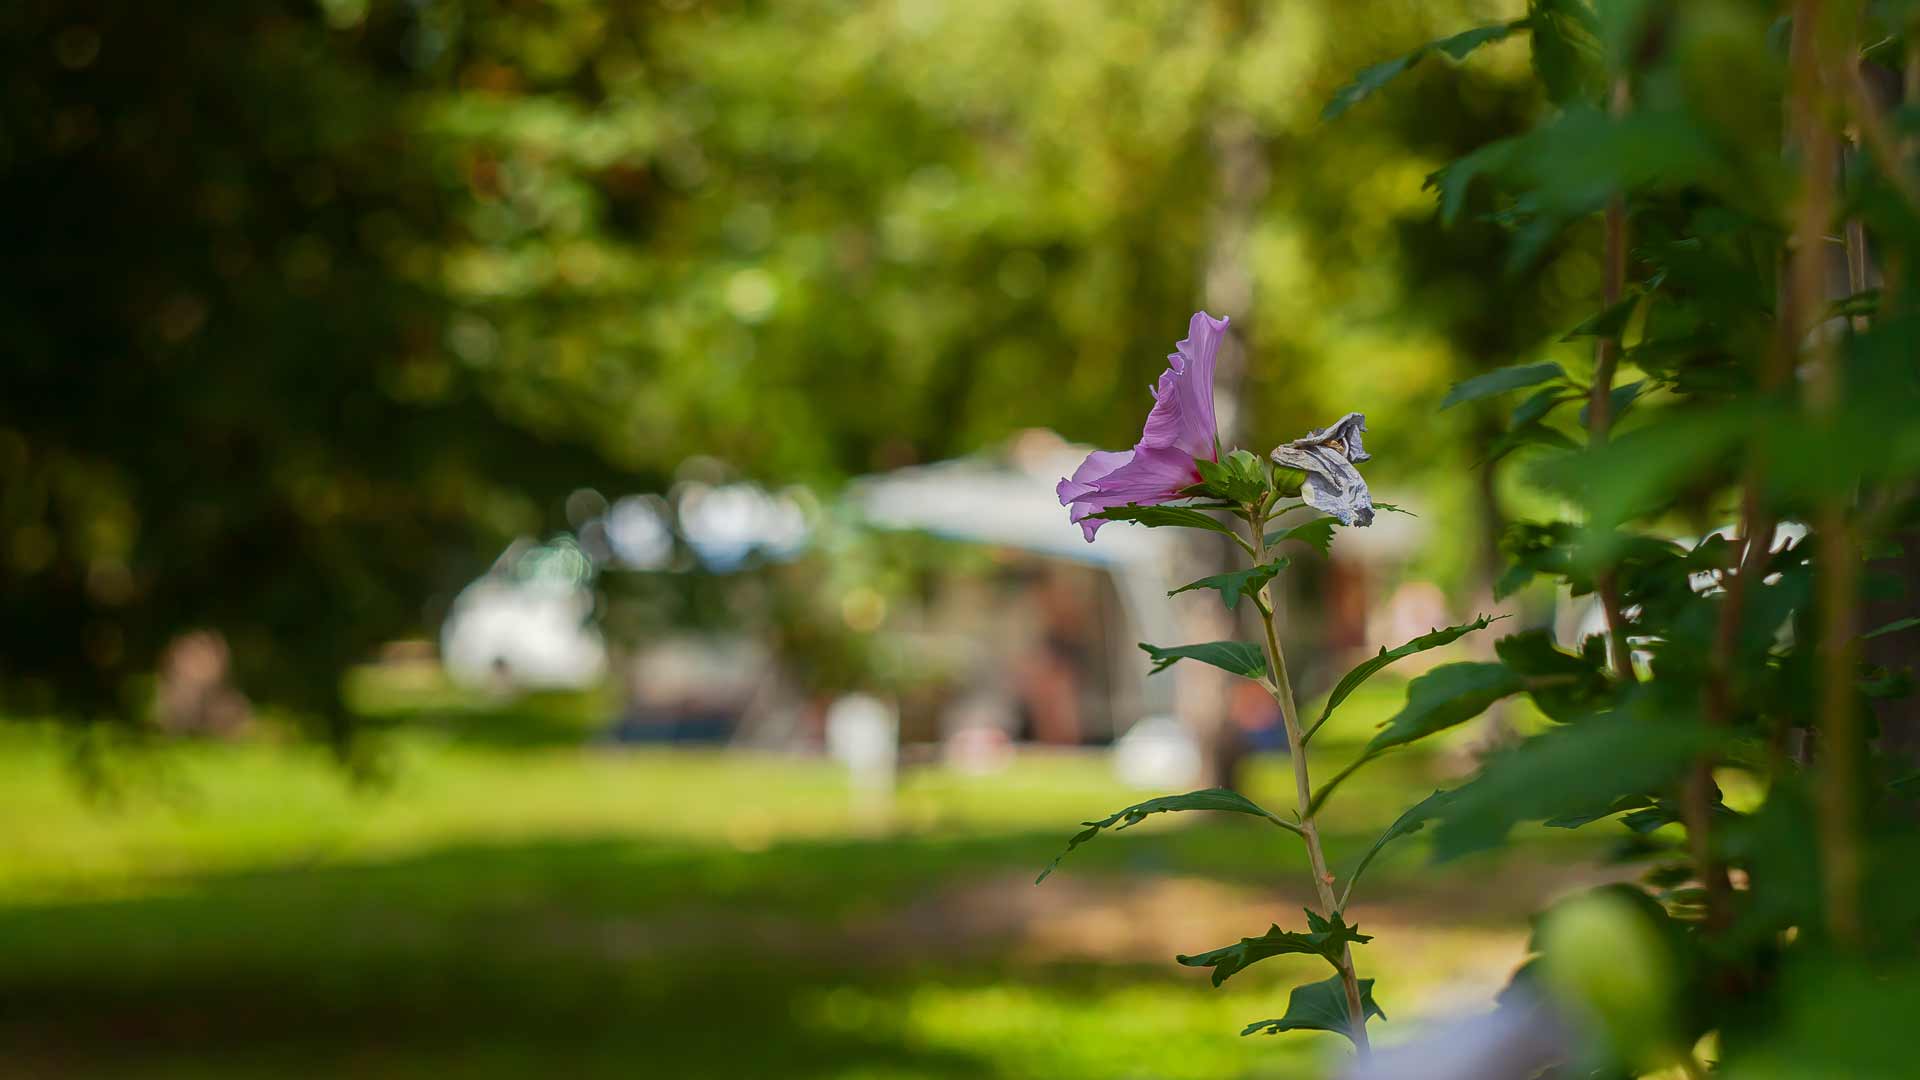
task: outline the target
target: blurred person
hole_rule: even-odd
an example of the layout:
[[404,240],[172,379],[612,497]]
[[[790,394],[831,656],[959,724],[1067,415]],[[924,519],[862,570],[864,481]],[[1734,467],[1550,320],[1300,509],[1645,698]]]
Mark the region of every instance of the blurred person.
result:
[[231,652],[223,635],[213,630],[199,630],[174,637],[160,658],[154,706],[155,719],[163,729],[175,734],[228,737],[239,736],[249,727],[252,716],[249,700],[231,682]]

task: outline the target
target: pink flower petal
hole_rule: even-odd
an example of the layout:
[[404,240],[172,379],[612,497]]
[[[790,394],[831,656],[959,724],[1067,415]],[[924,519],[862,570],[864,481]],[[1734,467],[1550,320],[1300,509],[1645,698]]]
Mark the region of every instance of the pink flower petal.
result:
[[1155,404],[1146,421],[1140,446],[1176,447],[1197,458],[1215,459],[1217,428],[1213,397],[1217,353],[1229,322],[1227,318],[1215,319],[1201,311],[1191,317],[1188,337],[1176,343],[1176,352],[1168,356],[1169,368],[1160,377],[1155,388]]

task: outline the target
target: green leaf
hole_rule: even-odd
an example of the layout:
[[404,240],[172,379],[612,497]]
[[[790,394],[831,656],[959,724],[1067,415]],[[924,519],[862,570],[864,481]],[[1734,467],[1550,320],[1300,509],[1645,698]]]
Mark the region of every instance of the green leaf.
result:
[[1645,795],[1633,794],[1618,797],[1599,809],[1590,809],[1575,811],[1544,820],[1542,824],[1548,828],[1576,829],[1624,812],[1643,809],[1652,806],[1652,800]]
[[1209,576],[1187,584],[1169,592],[1168,597],[1199,589],[1217,589],[1229,611],[1236,610],[1240,599],[1253,596],[1289,564],[1289,559],[1282,557],[1271,562],[1240,570]]
[[1136,523],[1151,527],[1178,527],[1202,529],[1235,536],[1231,526],[1200,511],[1186,507],[1161,505],[1147,506],[1129,504],[1121,507],[1112,507],[1089,516],[1103,520]]
[[1535,421],[1514,428],[1504,433],[1491,444],[1481,464],[1495,461],[1523,447],[1538,446],[1561,450],[1577,450],[1579,445],[1563,432]]
[[1347,876],[1347,882],[1341,897],[1340,908],[1344,910],[1356,882],[1381,850],[1395,840],[1418,832],[1425,827],[1426,823],[1440,814],[1452,798],[1452,792],[1436,790],[1426,798],[1400,815],[1375,841]]
[[1511,524],[1499,544],[1512,564],[1495,585],[1494,594],[1496,600],[1504,599],[1540,575],[1567,578],[1575,597],[1592,591],[1592,582],[1576,550],[1576,533],[1573,526],[1564,522],[1538,523],[1522,521]]
[[1581,395],[1564,386],[1548,386],[1531,395],[1515,407],[1510,417],[1509,426],[1516,429],[1542,420],[1561,404],[1580,399]]
[[1483,615],[1471,622],[1437,630],[1414,638],[1390,650],[1383,646],[1377,655],[1356,666],[1339,681],[1331,692],[1320,716],[1306,731],[1302,740],[1303,744],[1326,722],[1337,707],[1355,690],[1373,675],[1400,659],[1450,644],[1466,634],[1485,628],[1493,621],[1508,616],[1490,617]]
[[[1297,987],[1291,993],[1284,1017],[1251,1023],[1242,1032],[1242,1037],[1259,1032],[1274,1034],[1295,1030],[1315,1030],[1335,1032],[1352,1038],[1352,1021],[1341,976],[1336,975],[1326,980]],[[1361,978],[1358,982],[1363,1014],[1369,1019],[1375,1017],[1385,1021],[1387,1017],[1377,1004],[1371,993],[1375,980]]]
[[[1781,416],[1756,408],[1732,406],[1690,413],[1684,422],[1648,425],[1612,438],[1604,446],[1544,460],[1530,471],[1534,480],[1552,493],[1564,495],[1586,508],[1591,535],[1606,535],[1637,515],[1659,510],[1684,493],[1703,474],[1723,465],[1731,451],[1754,432],[1780,426]],[[1596,543],[1584,555],[1594,565],[1604,564],[1613,553]],[[1824,461],[1817,452],[1805,456]]]
[[1459,789],[1440,815],[1434,841],[1435,859],[1444,860],[1498,846],[1515,824],[1528,821],[1572,822],[1586,815],[1604,816],[1633,806],[1632,797],[1665,791],[1682,775],[1696,755],[1714,745],[1713,736],[1697,722],[1679,715],[1645,718],[1624,714],[1601,717],[1548,731],[1490,759],[1476,778]]
[[1358,770],[1382,754],[1476,717],[1494,702],[1524,688],[1524,679],[1501,664],[1468,662],[1442,665],[1410,681],[1405,706],[1386,722],[1356,759],[1328,780],[1314,793],[1304,814],[1308,817],[1315,815],[1332,793]]
[[[1243,450],[1238,450],[1225,461],[1217,462],[1202,458],[1195,461],[1207,494],[1227,500],[1235,504],[1255,502],[1267,489],[1266,479],[1258,469],[1257,460]],[[1235,460],[1241,456],[1254,462],[1254,467],[1249,469],[1244,460]]]
[[1502,368],[1456,383],[1442,401],[1439,409],[1444,410],[1458,404],[1554,380],[1566,380],[1566,372],[1556,361],[1526,365],[1519,365]]
[[[1648,381],[1643,379],[1615,387],[1609,392],[1610,413],[1612,419],[1615,423],[1624,415],[1642,393],[1650,387]],[[1579,411],[1578,422],[1584,428],[1589,425],[1591,399]]]
[[1234,641],[1213,642],[1163,648],[1140,642],[1139,647],[1148,653],[1155,664],[1148,674],[1157,674],[1181,659],[1196,660],[1250,679],[1266,678],[1267,670],[1264,656],[1259,648],[1247,643]]
[[1363,944],[1372,940],[1371,936],[1359,933],[1356,927],[1346,924],[1337,911],[1328,920],[1307,909],[1309,932],[1283,931],[1275,923],[1264,935],[1240,939],[1238,943],[1196,955],[1180,955],[1175,958],[1183,966],[1212,968],[1211,984],[1218,987],[1233,975],[1257,962],[1274,956],[1292,954],[1318,955],[1337,967],[1344,948],[1350,943]]
[[1427,177],[1425,187],[1433,188],[1439,196],[1439,216],[1443,226],[1450,227],[1456,224],[1463,210],[1473,181],[1481,176],[1495,176],[1505,171],[1517,156],[1522,156],[1524,145],[1518,137],[1511,137],[1486,144],[1454,161]]
[[1395,504],[1380,502],[1375,502],[1371,505],[1378,511],[1382,511],[1400,514],[1411,517],[1416,517],[1420,516],[1413,512]]
[[1906,617],[1889,623],[1862,635],[1860,640],[1865,640],[1905,630],[1920,625],[1920,617]]
[[1829,307],[1826,318],[1830,319],[1835,318],[1861,316],[1870,318],[1877,315],[1880,307],[1881,291],[1877,288],[1871,288],[1833,302]]
[[1369,742],[1366,752],[1370,755],[1392,747],[1407,744],[1476,717],[1495,702],[1524,688],[1522,678],[1503,664],[1464,662],[1439,666],[1411,681],[1405,706],[1386,722],[1383,730]]
[[1252,502],[1268,492],[1271,486],[1271,478],[1265,463],[1258,455],[1244,449],[1235,449],[1227,455],[1224,461],[1231,475],[1237,498],[1243,502]]
[[[1630,830],[1641,835],[1651,834],[1664,826],[1681,822],[1682,818],[1679,808],[1671,802],[1657,801],[1651,806],[1628,814],[1621,819],[1621,823]],[[1724,812],[1724,804],[1716,804],[1716,808]]]
[[1562,105],[1576,99],[1596,100],[1604,84],[1604,64],[1598,21],[1591,7],[1582,0],[1530,0],[1528,21],[1532,30],[1532,66],[1553,104]]
[[1912,673],[1906,669],[1891,670],[1876,666],[1868,666],[1863,669],[1863,676],[1855,681],[1856,690],[1865,697],[1874,700],[1891,700],[1909,697],[1913,692],[1913,682]]
[[1305,817],[1311,817],[1317,814],[1325,801],[1345,780],[1385,751],[1376,752],[1365,748],[1360,755],[1323,784],[1313,795],[1305,812]]
[[1625,297],[1579,324],[1562,337],[1562,342],[1571,341],[1584,337],[1618,339],[1628,323],[1641,298],[1637,293]]
[[1330,517],[1321,517],[1266,535],[1265,546],[1271,548],[1284,541],[1293,540],[1305,543],[1319,550],[1323,556],[1330,554],[1330,548],[1336,519]]
[[1550,631],[1541,629],[1508,636],[1495,643],[1495,650],[1501,661],[1512,671],[1525,678],[1529,694],[1541,711],[1554,720],[1570,722],[1590,714],[1606,703],[1612,690],[1612,683],[1603,667],[1605,660],[1604,647],[1578,655],[1563,651],[1556,646]]
[[1338,89],[1321,111],[1322,122],[1335,119],[1429,55],[1435,52],[1443,53],[1456,61],[1462,61],[1478,47],[1502,40],[1526,26],[1524,19],[1514,22],[1477,27],[1430,43],[1401,56],[1374,64],[1358,72],[1352,81]]
[[1285,829],[1298,833],[1299,827],[1269,812],[1237,793],[1223,788],[1211,788],[1179,795],[1158,797],[1123,809],[1103,819],[1083,822],[1084,830],[1070,839],[1067,847],[1038,876],[1036,884],[1045,880],[1067,855],[1108,828],[1123,829],[1136,825],[1152,814],[1177,811],[1200,810],[1240,813],[1263,818]]

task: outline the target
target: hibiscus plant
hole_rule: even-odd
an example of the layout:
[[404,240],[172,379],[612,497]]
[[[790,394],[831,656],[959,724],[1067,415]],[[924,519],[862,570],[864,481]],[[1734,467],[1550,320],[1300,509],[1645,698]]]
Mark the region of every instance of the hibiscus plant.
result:
[[[1491,1010],[1355,1064],[1353,1078],[1900,1077],[1917,1075],[1909,1028],[1920,993],[1920,718],[1911,698],[1920,542],[1920,3],[1825,0],[1528,0],[1524,17],[1466,30],[1362,70],[1325,108],[1330,120],[1434,55],[1462,61],[1482,46],[1525,37],[1540,101],[1527,129],[1479,145],[1430,176],[1443,225],[1471,222],[1503,238],[1509,269],[1569,283],[1565,335],[1456,385],[1439,405],[1510,417],[1484,457],[1538,497],[1501,538],[1509,563],[1495,597],[1533,588],[1590,613],[1592,631],[1564,648],[1544,626],[1496,641],[1493,660],[1440,665],[1408,683],[1406,705],[1331,779],[1309,784],[1313,732],[1358,683],[1397,658],[1486,626],[1485,618],[1384,651],[1335,684],[1319,720],[1302,728],[1269,600],[1277,517],[1304,508],[1329,514],[1322,526],[1366,524],[1372,505],[1354,466],[1365,460],[1357,415],[1261,457],[1214,447],[1208,386],[1223,322],[1199,316],[1157,389],[1153,415],[1132,452],[1094,455],[1059,491],[1088,535],[1113,519],[1232,533],[1251,567],[1194,583],[1254,603],[1264,640],[1148,649],[1157,662],[1210,662],[1271,690],[1286,722],[1298,802],[1284,817],[1220,789],[1152,800],[1092,823],[1072,843],[1167,810],[1222,810],[1264,817],[1307,845],[1318,904],[1304,924],[1180,960],[1213,968],[1215,981],[1276,954],[1314,953],[1335,968],[1333,978],[1296,989],[1285,1016],[1248,1030],[1337,1029],[1366,1051],[1365,1017],[1380,1015],[1351,955],[1366,940],[1345,915],[1355,880],[1381,846],[1427,825],[1436,861],[1499,849],[1519,827],[1616,830],[1613,845],[1591,847],[1615,884],[1559,902],[1539,919],[1528,957]],[[1463,722],[1507,698],[1527,698],[1537,715],[1467,778],[1409,809],[1339,882],[1328,874],[1315,816],[1345,777],[1398,747]]]
[[[1154,388],[1154,401],[1139,442],[1127,452],[1095,451],[1056,492],[1090,543],[1108,521],[1224,533],[1244,555],[1247,566],[1193,581],[1172,592],[1212,590],[1231,612],[1250,599],[1261,629],[1258,643],[1223,641],[1171,646],[1142,645],[1159,672],[1181,659],[1205,663],[1256,683],[1272,696],[1282,716],[1295,784],[1296,805],[1285,815],[1269,811],[1234,791],[1217,788],[1152,799],[1091,822],[1069,842],[1068,852],[1108,828],[1126,828],[1157,812],[1211,810],[1253,815],[1295,835],[1306,848],[1317,905],[1304,911],[1304,929],[1271,928],[1235,944],[1176,959],[1183,965],[1210,968],[1215,986],[1256,961],[1289,954],[1318,956],[1333,968],[1332,976],[1295,988],[1283,1016],[1249,1024],[1242,1034],[1311,1029],[1344,1033],[1363,1054],[1369,1047],[1366,1020],[1385,1016],[1354,962],[1353,947],[1372,940],[1344,918],[1354,882],[1383,846],[1420,826],[1419,808],[1397,822],[1366,852],[1344,882],[1333,873],[1314,817],[1332,788],[1313,789],[1308,752],[1311,739],[1345,698],[1364,681],[1399,658],[1442,646],[1491,623],[1486,617],[1416,638],[1368,659],[1340,680],[1319,717],[1303,725],[1277,626],[1270,584],[1290,563],[1274,551],[1286,540],[1317,537],[1324,547],[1335,526],[1365,527],[1373,522],[1377,506],[1356,466],[1370,458],[1361,444],[1366,419],[1357,411],[1260,456],[1243,449],[1221,449],[1213,401],[1216,357],[1230,320],[1198,312]],[[1422,733],[1432,718],[1409,709],[1370,743],[1361,760]],[[1281,519],[1301,510],[1320,514],[1287,524]]]

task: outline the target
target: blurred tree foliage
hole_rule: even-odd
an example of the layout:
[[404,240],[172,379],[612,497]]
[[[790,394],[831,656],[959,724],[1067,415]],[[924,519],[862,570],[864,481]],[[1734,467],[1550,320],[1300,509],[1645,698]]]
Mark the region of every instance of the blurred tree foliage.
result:
[[[1493,47],[1473,69],[1423,65],[1420,93],[1371,102],[1335,130],[1317,125],[1319,106],[1354,66],[1495,5],[1323,5],[1041,2],[590,3],[585,0],[216,0],[192,5],[24,0],[0,12],[0,48],[7,60],[0,165],[10,256],[0,315],[10,355],[0,379],[0,676],[18,708],[104,715],[137,711],[156,650],[182,628],[220,627],[249,692],[325,711],[341,664],[429,620],[423,605],[469,578],[506,537],[559,523],[555,497],[578,485],[659,486],[693,453],[767,479],[816,481],[971,450],[1037,421],[1103,446],[1130,438],[1112,401],[1145,386],[1186,312],[1230,301],[1248,349],[1239,422],[1250,443],[1283,439],[1366,401],[1383,460],[1430,479],[1440,507],[1473,497],[1464,469],[1496,427],[1465,414],[1412,421],[1440,387],[1476,369],[1528,358],[1597,281],[1597,263],[1576,244],[1521,283],[1499,281],[1505,236],[1488,227],[1470,257],[1438,258],[1440,231],[1417,179],[1468,146],[1524,128],[1537,106],[1518,51]],[[1448,534],[1432,559],[1460,562],[1473,540]],[[1396,14],[1391,31],[1355,31],[1371,13]]]

